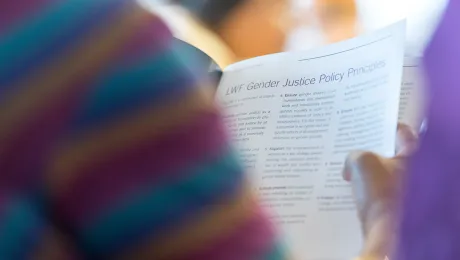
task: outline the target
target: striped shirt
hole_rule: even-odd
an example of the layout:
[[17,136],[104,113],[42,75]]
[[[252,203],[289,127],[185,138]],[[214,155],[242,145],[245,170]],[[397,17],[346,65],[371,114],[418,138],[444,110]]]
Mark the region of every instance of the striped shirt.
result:
[[245,175],[229,143],[212,96],[213,90],[206,87],[206,67],[196,63],[192,54],[177,48],[169,31],[158,18],[142,9],[131,0],[2,0],[0,7],[0,259],[218,259],[222,260],[285,259],[274,238],[273,230],[245,184]]

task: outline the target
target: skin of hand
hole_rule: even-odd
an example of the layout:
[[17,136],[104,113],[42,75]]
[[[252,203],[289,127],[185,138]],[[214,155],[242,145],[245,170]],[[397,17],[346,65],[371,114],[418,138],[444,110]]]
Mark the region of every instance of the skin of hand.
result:
[[411,128],[403,124],[399,124],[398,127],[396,145],[396,156],[388,159],[371,152],[366,152],[360,151],[351,153],[346,160],[343,172],[343,178],[351,184],[359,218],[360,219],[364,240],[362,251],[359,260],[384,260],[391,253],[395,238],[396,220],[398,206],[405,167],[405,163],[408,156],[416,149],[417,143],[417,136]]

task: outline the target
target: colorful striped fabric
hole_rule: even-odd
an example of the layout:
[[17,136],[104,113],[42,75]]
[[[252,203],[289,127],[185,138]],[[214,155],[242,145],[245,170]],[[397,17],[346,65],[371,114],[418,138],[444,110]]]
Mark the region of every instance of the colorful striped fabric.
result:
[[174,47],[173,39],[166,27],[155,17],[128,0],[2,0],[0,6],[0,259],[218,259],[223,260],[284,259],[284,255],[275,241],[272,228],[257,204],[253,200],[240,165],[226,139],[226,135],[213,101],[212,89],[206,88],[206,67],[201,68],[190,55]]

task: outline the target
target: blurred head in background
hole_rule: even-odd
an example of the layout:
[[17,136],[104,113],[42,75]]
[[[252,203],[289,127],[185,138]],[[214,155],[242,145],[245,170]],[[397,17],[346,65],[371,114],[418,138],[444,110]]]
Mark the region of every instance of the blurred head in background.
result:
[[347,39],[356,36],[358,28],[358,20],[357,22],[358,12],[355,0],[315,0],[313,8],[316,15],[318,17],[319,25],[323,31],[326,38],[326,43],[331,43]]
[[172,0],[174,3],[179,4],[189,10],[208,28],[218,35],[230,48],[238,59],[243,59],[282,51],[284,46],[286,36],[290,29],[292,24],[292,19],[289,12],[290,0]]

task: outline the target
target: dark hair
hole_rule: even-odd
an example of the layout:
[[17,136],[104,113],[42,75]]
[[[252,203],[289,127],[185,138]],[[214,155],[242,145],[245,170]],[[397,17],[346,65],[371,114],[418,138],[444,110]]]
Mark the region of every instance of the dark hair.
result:
[[213,29],[217,29],[221,23],[229,14],[233,10],[240,4],[247,0],[172,0],[172,2],[181,5],[190,11],[195,15],[203,22],[208,26]]

